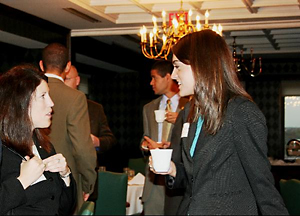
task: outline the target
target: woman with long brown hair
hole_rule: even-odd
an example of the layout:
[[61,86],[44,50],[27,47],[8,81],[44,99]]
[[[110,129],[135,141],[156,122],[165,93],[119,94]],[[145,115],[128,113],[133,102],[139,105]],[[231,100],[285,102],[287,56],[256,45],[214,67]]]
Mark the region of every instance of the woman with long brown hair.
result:
[[221,36],[210,30],[205,30],[189,34],[181,39],[173,48],[173,60],[174,70],[172,76],[179,84],[180,96],[194,95],[191,103],[185,107],[183,116],[185,120],[181,134],[182,156],[182,163],[171,162],[167,177],[167,185],[171,188],[185,188],[185,194],[178,211],[178,215],[255,215],[259,214],[268,215],[284,215],[288,214],[281,197],[274,185],[274,180],[270,168],[270,164],[267,158],[267,129],[265,117],[238,80],[233,59],[230,51],[225,41]]
[[5,73],[0,78],[0,138],[2,142],[2,160],[0,170],[0,215],[67,215],[71,213],[74,207],[76,194],[75,183],[64,156],[56,153],[48,138],[46,128],[50,127],[53,103],[49,95],[49,89],[44,75],[35,67],[31,65],[20,65],[14,67]]

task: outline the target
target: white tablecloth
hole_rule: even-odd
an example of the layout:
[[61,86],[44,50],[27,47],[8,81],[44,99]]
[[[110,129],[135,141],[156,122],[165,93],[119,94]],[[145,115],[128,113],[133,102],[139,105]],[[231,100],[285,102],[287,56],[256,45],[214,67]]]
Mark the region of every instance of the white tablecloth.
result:
[[130,207],[127,207],[126,210],[126,215],[130,215],[140,213],[144,210],[143,209],[142,200],[141,199],[144,185],[142,184],[135,184],[133,185],[128,185],[127,192],[127,202],[130,203]]

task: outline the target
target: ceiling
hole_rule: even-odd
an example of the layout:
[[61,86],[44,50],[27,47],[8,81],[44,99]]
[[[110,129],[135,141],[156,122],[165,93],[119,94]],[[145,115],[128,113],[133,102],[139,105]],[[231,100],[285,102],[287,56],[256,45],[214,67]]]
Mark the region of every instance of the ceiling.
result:
[[[161,16],[161,11],[164,10],[168,13],[179,11],[181,7],[181,0],[21,0],[1,0],[1,3],[11,7],[41,18],[70,29],[72,37],[89,36],[101,41],[109,44],[113,43],[141,53],[140,49],[138,32],[141,26],[145,25],[148,29],[152,27],[152,16],[156,15],[159,26],[162,21]],[[255,54],[263,55],[267,54],[290,55],[298,58],[300,53],[300,0],[183,0],[182,9],[186,11],[192,8],[193,14],[192,20],[195,24],[195,16],[199,14],[203,22],[206,9],[210,12],[209,20],[209,24],[218,23],[222,24],[223,28],[224,37],[228,44],[232,46],[233,36],[237,36],[236,41],[238,48],[242,48],[245,54],[249,54],[252,47]],[[25,41],[20,42],[21,38],[16,39],[23,46],[42,48],[45,45],[39,42],[23,38]],[[13,37],[0,32],[0,41],[7,40],[11,42]],[[70,10],[77,12],[77,15],[70,13]],[[82,14],[79,17],[78,12]]]

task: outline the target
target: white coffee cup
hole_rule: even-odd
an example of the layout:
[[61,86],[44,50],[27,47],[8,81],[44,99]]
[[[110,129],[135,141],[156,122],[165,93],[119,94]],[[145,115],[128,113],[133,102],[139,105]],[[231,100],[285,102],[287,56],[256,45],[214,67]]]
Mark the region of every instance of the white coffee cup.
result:
[[151,152],[153,167],[156,172],[160,173],[164,173],[169,171],[171,159],[173,149],[151,149],[150,152]]
[[165,118],[165,110],[157,110],[153,111],[155,112],[155,118],[157,123],[161,123],[164,122]]

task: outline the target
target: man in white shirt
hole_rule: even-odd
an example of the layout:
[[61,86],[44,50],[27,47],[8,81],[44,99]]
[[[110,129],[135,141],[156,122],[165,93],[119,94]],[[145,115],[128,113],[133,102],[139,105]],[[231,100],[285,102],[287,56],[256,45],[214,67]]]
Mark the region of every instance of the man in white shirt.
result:
[[[169,142],[170,140],[172,129],[178,115],[178,113],[183,107],[188,100],[181,98],[178,94],[179,89],[177,83],[170,77],[173,70],[172,62],[163,60],[155,62],[151,69],[151,76],[152,78],[150,84],[152,87],[155,94],[161,96],[147,104],[143,108],[143,116],[144,136],[148,136],[153,140],[157,142],[165,141]],[[165,206],[165,180],[163,175],[156,175],[150,171],[148,165],[146,168],[146,176],[142,199],[144,207],[144,215],[165,215],[166,211],[164,210]],[[166,110],[168,99],[169,101],[171,111],[166,111],[166,118],[164,123],[156,123],[154,110]],[[149,146],[147,142],[142,139],[141,146],[147,155],[148,150],[144,149],[162,148],[162,146]],[[170,123],[167,130],[166,135],[165,134],[164,126],[168,123]]]
[[88,113],[88,109],[85,95],[81,92],[71,88],[64,84],[64,79],[67,73],[70,69],[71,63],[68,59],[68,51],[66,47],[58,43],[51,43],[43,49],[42,58],[40,62],[40,67],[48,78],[48,83],[50,91],[50,95],[54,103],[50,137],[51,142],[55,148],[57,153],[62,153],[65,157],[70,167],[77,184],[77,211],[81,206],[83,201],[88,199],[89,195],[93,192],[97,174],[95,170],[97,161],[96,154],[90,135],[90,125]]

